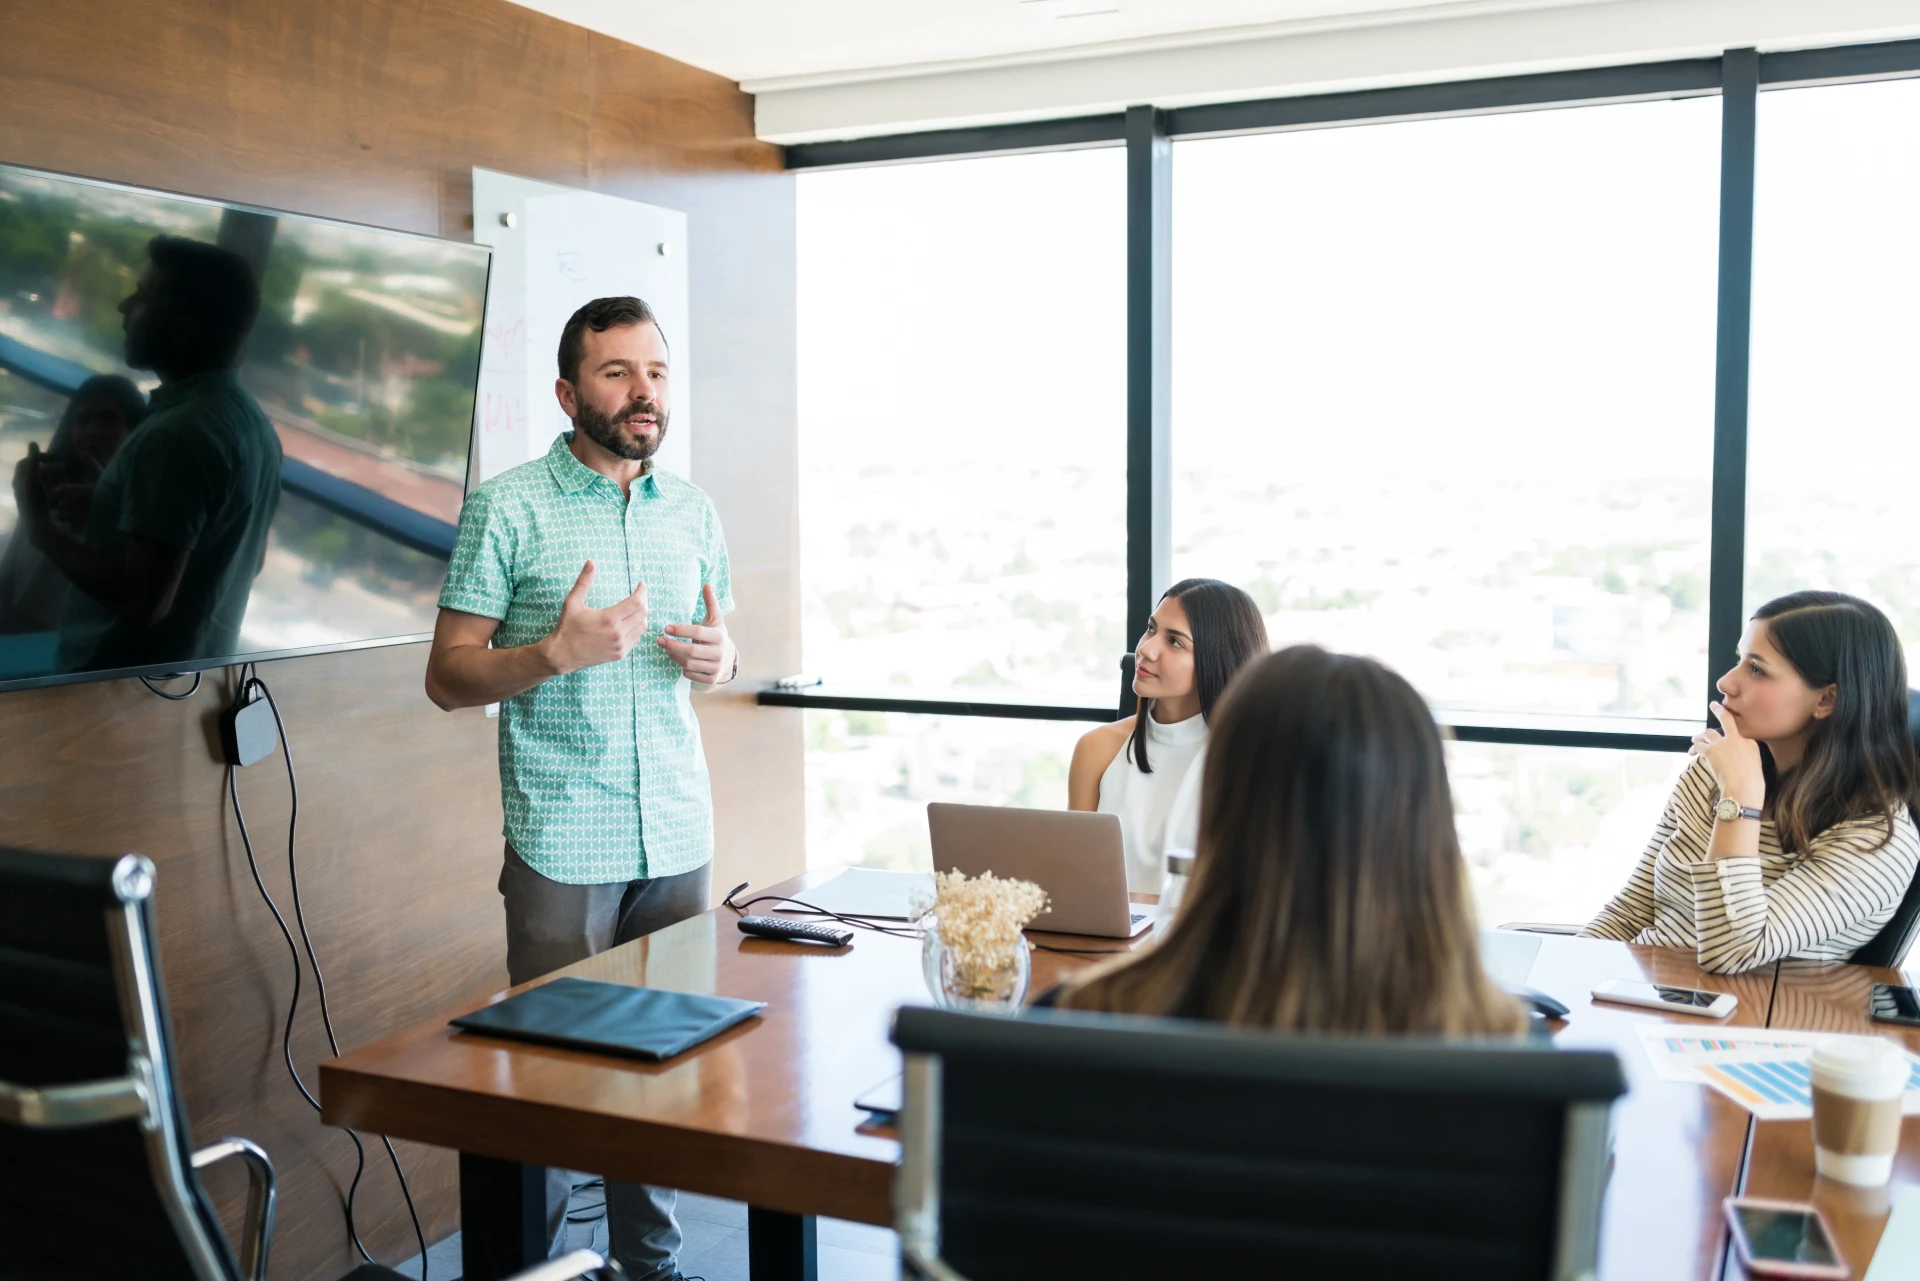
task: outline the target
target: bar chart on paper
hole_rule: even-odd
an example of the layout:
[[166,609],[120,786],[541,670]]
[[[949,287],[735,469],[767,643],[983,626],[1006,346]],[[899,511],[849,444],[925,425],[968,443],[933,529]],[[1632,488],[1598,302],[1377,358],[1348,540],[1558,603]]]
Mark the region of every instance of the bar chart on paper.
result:
[[[1787,1032],[1749,1036],[1713,1036],[1674,1034],[1666,1024],[1644,1024],[1638,1029],[1643,1048],[1662,1079],[1704,1083],[1764,1120],[1808,1119],[1812,1110],[1810,1062],[1813,1047],[1824,1034]],[[1909,1081],[1902,1111],[1908,1115],[1920,1114],[1920,1060],[1909,1052]]]

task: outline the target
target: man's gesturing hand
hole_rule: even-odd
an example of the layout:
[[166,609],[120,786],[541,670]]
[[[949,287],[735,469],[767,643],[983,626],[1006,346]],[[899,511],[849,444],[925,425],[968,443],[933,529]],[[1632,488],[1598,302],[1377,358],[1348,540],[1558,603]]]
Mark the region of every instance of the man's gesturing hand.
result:
[[647,588],[643,581],[629,597],[605,609],[590,609],[585,603],[596,568],[589,560],[563,601],[560,617],[552,632],[538,643],[555,674],[565,674],[591,666],[623,659],[639,641],[647,627]]
[[727,632],[711,584],[703,584],[705,625],[671,624],[664,628],[658,642],[691,682],[710,685],[723,683],[732,676],[737,658],[737,652]]

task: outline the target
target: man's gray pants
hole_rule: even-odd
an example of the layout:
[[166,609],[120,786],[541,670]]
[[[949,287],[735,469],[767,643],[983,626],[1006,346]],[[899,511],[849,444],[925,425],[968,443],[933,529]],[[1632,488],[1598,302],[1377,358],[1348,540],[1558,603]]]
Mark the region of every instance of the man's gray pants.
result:
[[[516,986],[702,912],[709,908],[712,863],[679,875],[599,885],[568,885],[555,882],[529,867],[508,844],[498,887],[505,901],[509,981]],[[677,1193],[671,1189],[609,1180],[605,1186],[610,1248],[632,1281],[662,1281],[675,1275],[682,1234],[673,1216]],[[547,1173],[548,1235],[555,1251],[562,1243],[573,1172],[550,1168]]]

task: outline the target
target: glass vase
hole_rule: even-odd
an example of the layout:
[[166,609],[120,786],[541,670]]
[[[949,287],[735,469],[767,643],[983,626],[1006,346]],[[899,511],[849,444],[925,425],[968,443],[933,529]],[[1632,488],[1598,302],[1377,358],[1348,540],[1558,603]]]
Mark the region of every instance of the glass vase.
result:
[[1018,1011],[1026,996],[1031,978],[1031,948],[1023,935],[1017,935],[1008,943],[990,950],[984,958],[963,959],[942,935],[937,918],[931,915],[922,918],[923,936],[922,964],[927,987],[936,1005],[948,1009],[987,1013],[1011,1014]]

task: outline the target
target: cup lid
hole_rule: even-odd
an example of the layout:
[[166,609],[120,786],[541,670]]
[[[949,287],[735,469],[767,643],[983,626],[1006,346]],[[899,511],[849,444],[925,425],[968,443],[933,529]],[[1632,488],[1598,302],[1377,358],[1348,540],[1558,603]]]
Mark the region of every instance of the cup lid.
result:
[[1903,1047],[1890,1040],[1875,1036],[1834,1035],[1822,1039],[1814,1048],[1811,1064],[1813,1070],[1822,1075],[1877,1083],[1896,1076],[1904,1080],[1908,1067]]
[[1194,852],[1189,849],[1168,850],[1165,857],[1166,870],[1175,875],[1185,876],[1191,873],[1195,857]]

